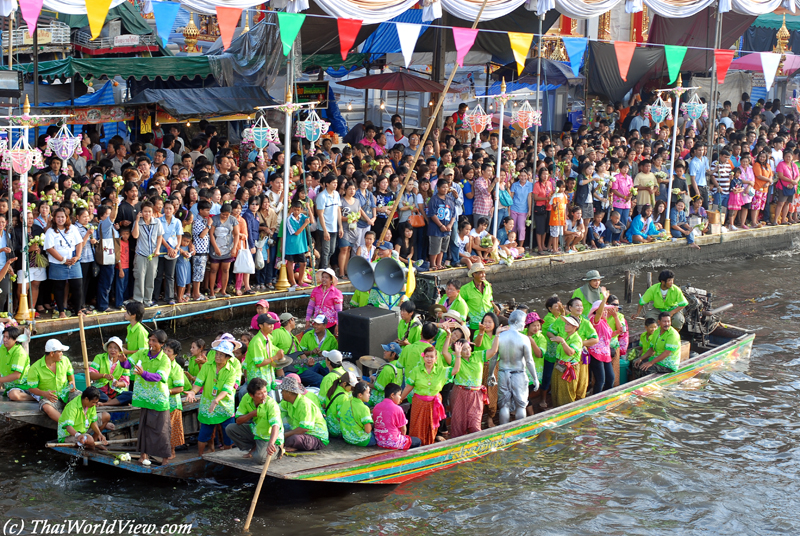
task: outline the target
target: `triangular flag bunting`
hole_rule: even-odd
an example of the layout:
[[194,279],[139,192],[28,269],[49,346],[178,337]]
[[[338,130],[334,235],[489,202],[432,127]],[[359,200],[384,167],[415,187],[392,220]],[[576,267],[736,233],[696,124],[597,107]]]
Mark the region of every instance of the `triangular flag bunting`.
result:
[[299,13],[295,13],[277,12],[281,40],[283,47],[284,56],[287,56],[291,50],[294,42],[304,22],[306,15]]
[[406,68],[410,64],[416,43],[419,37],[422,26],[420,24],[402,23],[396,23],[395,25],[400,42],[401,48]]
[[343,61],[345,60],[349,52],[353,47],[359,31],[362,25],[362,20],[339,18],[337,20],[339,35],[341,54]]
[[532,43],[533,35],[528,33],[508,32],[510,44],[518,69],[518,74],[521,74],[525,66],[525,62]]
[[669,84],[673,84],[676,80],[679,74],[685,55],[687,51],[687,47],[683,46],[665,45],[664,49],[669,75]]
[[224,50],[229,48],[237,26],[241,18],[242,9],[231,7],[216,6],[217,19]]
[[463,67],[464,58],[473,45],[478,34],[478,30],[469,28],[453,27],[452,29],[457,55],[456,61],[459,66]]
[[28,33],[32,36],[36,29],[38,20],[43,4],[43,0],[19,0],[19,6],[23,17],[28,27]]
[[569,58],[570,65],[575,76],[579,76],[579,71],[584,59],[584,54],[588,43],[588,39],[579,37],[562,37],[562,40]]
[[714,54],[716,66],[718,82],[719,84],[723,84],[728,70],[732,61],[735,51],[726,49],[715,49]]
[[773,53],[761,52],[760,55],[763,73],[766,85],[767,93],[771,89],[780,64],[781,54]]
[[623,81],[627,81],[627,77],[629,69],[633,56],[635,50],[636,44],[632,42],[617,41],[614,44],[620,75]]
[[85,0],[87,15],[92,36],[92,40],[96,39],[100,35],[110,8],[111,0]]
[[161,38],[163,46],[167,46],[169,37],[175,22],[180,6],[180,2],[154,1],[151,3],[156,26],[157,35]]

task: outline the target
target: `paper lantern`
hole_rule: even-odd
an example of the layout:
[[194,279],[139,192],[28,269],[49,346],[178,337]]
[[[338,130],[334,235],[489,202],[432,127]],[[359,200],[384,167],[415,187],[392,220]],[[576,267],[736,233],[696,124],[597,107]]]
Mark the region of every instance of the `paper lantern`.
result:
[[512,114],[512,123],[518,123],[523,131],[522,140],[524,142],[527,137],[527,129],[537,126],[541,126],[541,111],[533,109],[528,100],[525,100],[519,109]]
[[296,124],[296,136],[298,137],[307,139],[313,143],[320,139],[323,134],[327,133],[330,127],[331,123],[322,120],[313,107],[305,120],[299,121]]
[[491,125],[492,114],[486,114],[481,105],[479,103],[476,107],[464,116],[464,121],[472,132],[477,136]]
[[689,100],[689,101],[681,105],[681,110],[686,118],[690,121],[692,129],[697,133],[696,122],[699,118],[708,118],[707,109],[707,104],[701,102],[699,96],[695,93]]
[[0,147],[3,157],[2,169],[11,170],[19,174],[27,173],[33,166],[40,168],[44,167],[42,156],[39,150],[30,146],[25,136],[19,136],[16,142],[9,149],[6,140],[1,140]]
[[647,117],[655,123],[655,134],[660,133],[660,124],[666,120],[672,119],[672,107],[666,103],[661,97],[660,93],[659,93],[654,104],[646,106],[645,112]]
[[47,150],[45,154],[49,157],[52,153],[57,156],[62,160],[66,160],[73,156],[76,149],[80,146],[81,140],[81,136],[73,136],[66,124],[63,124],[55,135],[47,139]]

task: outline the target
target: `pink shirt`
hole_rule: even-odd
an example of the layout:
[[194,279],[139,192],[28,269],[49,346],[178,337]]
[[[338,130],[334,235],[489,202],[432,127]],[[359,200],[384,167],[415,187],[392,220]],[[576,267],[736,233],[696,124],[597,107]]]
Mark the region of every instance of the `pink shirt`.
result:
[[[633,181],[629,175],[624,175],[620,173],[615,176],[615,180],[612,184],[611,189],[615,190],[625,196],[627,196],[633,186]],[[613,208],[630,209],[630,200],[618,197],[616,194],[613,194]]]
[[377,445],[383,448],[391,449],[406,450],[410,448],[411,442],[410,437],[401,433],[401,427],[406,426],[408,422],[402,409],[390,399],[386,398],[375,406],[372,412],[374,424],[374,432]]

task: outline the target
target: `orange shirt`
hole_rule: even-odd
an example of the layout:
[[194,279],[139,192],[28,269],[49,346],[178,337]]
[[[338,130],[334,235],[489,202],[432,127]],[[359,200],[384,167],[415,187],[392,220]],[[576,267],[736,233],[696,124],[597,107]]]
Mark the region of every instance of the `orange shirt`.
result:
[[120,267],[124,269],[130,268],[129,258],[130,246],[130,241],[124,241],[120,240]]
[[552,226],[564,226],[566,221],[566,212],[567,198],[565,194],[561,193],[556,193],[551,200],[551,205],[552,207],[550,215],[550,220],[549,224]]
[[760,175],[772,179],[773,172],[768,164],[762,167],[760,163],[756,162],[753,166],[753,170],[755,178],[755,189],[760,192],[767,192],[771,182],[769,181],[760,180],[758,177]]

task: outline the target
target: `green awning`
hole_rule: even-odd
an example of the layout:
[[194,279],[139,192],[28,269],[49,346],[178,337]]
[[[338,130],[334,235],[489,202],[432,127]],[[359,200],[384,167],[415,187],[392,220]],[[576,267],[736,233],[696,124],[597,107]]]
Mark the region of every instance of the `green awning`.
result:
[[348,55],[345,61],[342,61],[341,54],[316,54],[303,57],[303,70],[314,68],[319,68],[323,69],[332,68],[349,68],[355,65],[362,65],[366,60],[368,54],[353,53]]
[[[776,30],[780,29],[783,23],[783,15],[768,14],[757,17],[752,26],[764,28],[771,28]],[[800,16],[786,16],[786,26],[789,31],[793,31],[800,30]]]
[[[43,79],[66,78],[76,75],[84,77],[120,76],[124,78],[132,77],[138,80],[143,78],[152,79],[160,78],[165,79],[172,77],[178,79],[186,77],[191,79],[197,76],[206,77],[212,74],[207,57],[203,56],[173,57],[79,59],[70,57],[65,59],[39,62],[39,74]],[[33,64],[14,64],[13,69],[29,73],[33,73]],[[7,70],[5,66],[0,69]]]
[[[128,34],[141,35],[146,35],[154,33],[151,27],[129,2],[125,2],[109,10],[106,21],[118,19],[121,19],[123,25]],[[73,29],[81,28],[89,26],[88,18],[86,14],[73,15],[61,13],[56,13],[56,20],[63,22]]]

